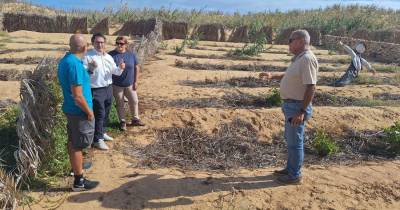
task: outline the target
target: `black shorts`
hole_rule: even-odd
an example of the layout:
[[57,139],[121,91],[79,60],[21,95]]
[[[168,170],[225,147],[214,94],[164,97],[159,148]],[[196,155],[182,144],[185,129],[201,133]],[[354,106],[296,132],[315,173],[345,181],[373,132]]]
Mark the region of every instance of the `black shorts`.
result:
[[93,143],[94,131],[94,119],[91,121],[86,118],[88,117],[66,114],[67,120],[67,125],[68,141],[71,142],[73,148],[76,149],[84,149],[89,147]]

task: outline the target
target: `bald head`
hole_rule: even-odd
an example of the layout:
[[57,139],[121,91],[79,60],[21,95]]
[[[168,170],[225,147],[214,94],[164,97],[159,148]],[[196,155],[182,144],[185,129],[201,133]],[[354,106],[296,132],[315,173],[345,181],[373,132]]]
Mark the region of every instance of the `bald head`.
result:
[[87,43],[86,40],[82,34],[75,34],[70,37],[70,41],[69,44],[71,53],[77,54],[84,53],[86,50]]

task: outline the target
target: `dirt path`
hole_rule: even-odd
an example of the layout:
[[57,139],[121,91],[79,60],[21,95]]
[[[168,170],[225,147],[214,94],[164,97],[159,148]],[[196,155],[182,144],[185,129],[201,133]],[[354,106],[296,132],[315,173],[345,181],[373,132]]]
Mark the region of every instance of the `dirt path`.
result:
[[115,150],[108,152],[99,152],[95,154],[94,167],[87,173],[89,177],[100,181],[101,185],[95,191],[79,193],[67,193],[51,192],[44,196],[39,204],[32,206],[32,209],[52,208],[60,204],[59,209],[145,209],[150,208],[181,209],[400,209],[400,178],[398,174],[400,167],[400,161],[386,162],[366,162],[353,166],[310,166],[305,168],[303,181],[302,185],[286,186],[281,186],[276,183],[270,169],[247,171],[249,170],[239,170],[229,176],[217,173],[182,171],[175,168],[154,170],[135,169],[124,157]]
[[[282,186],[275,182],[272,174],[273,168],[269,168],[253,170],[239,169],[229,173],[184,170],[177,168],[145,169],[136,167],[137,159],[124,154],[127,144],[146,145],[154,140],[154,130],[162,128],[190,124],[203,131],[210,132],[221,122],[226,122],[236,117],[240,117],[252,123],[262,141],[270,141],[271,137],[282,132],[282,114],[279,108],[237,108],[193,107],[186,108],[171,106],[168,102],[180,99],[195,99],[214,97],[219,97],[228,91],[234,91],[238,88],[200,88],[181,84],[185,80],[197,81],[215,77],[223,78],[235,76],[258,75],[254,72],[226,72],[187,70],[175,68],[173,64],[176,57],[169,55],[170,51],[164,51],[146,66],[140,82],[139,91],[142,118],[148,125],[144,128],[129,128],[127,133],[120,135],[111,145],[112,149],[106,152],[96,151],[94,155],[93,167],[86,172],[87,176],[102,183],[94,191],[78,193],[67,192],[72,178],[66,178],[66,183],[45,193],[41,192],[30,193],[35,199],[32,209],[131,209],[304,209],[400,209],[400,160],[384,161],[363,161],[349,165],[332,164],[320,165],[306,165],[303,172],[304,177],[302,185]],[[367,130],[378,130],[391,125],[400,118],[400,107],[353,107],[316,107],[313,118],[307,128],[322,128],[339,135],[349,127],[358,131]],[[372,93],[385,91],[399,93],[399,87],[387,85],[388,86],[351,86],[341,89],[323,86],[319,87],[319,91],[341,92],[345,95],[358,97],[363,96],[369,97]],[[271,88],[240,88],[240,91],[252,93],[268,92]]]

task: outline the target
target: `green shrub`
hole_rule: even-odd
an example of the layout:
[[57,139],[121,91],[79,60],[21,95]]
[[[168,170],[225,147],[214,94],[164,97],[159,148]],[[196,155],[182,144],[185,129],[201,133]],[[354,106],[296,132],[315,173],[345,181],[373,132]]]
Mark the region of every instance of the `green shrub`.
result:
[[272,90],[272,94],[266,98],[266,102],[267,106],[273,107],[274,106],[280,106],[282,105],[282,101],[279,90],[277,88],[273,88]]
[[68,157],[67,144],[68,140],[66,128],[67,120],[61,109],[63,101],[62,91],[57,81],[54,81],[48,84],[52,94],[55,97],[55,101],[57,105],[56,113],[54,121],[55,123],[52,129],[51,133],[52,143],[51,147],[50,147],[52,151],[45,151],[45,155],[42,159],[42,163],[39,170],[39,177],[59,176],[63,176],[67,174],[70,170],[69,155]]
[[317,131],[314,137],[312,145],[313,147],[320,156],[325,156],[334,154],[338,152],[339,150],[339,148],[334,140],[327,134],[322,130],[317,130]]
[[400,121],[398,122],[397,122],[392,126],[384,130],[385,136],[383,139],[383,141],[389,144],[389,149],[388,147],[389,152],[393,153],[394,154],[400,154]]
[[8,171],[12,171],[15,167],[15,159],[13,154],[18,147],[18,136],[16,131],[17,119],[19,112],[18,106],[10,106],[0,113],[0,166],[4,167]]

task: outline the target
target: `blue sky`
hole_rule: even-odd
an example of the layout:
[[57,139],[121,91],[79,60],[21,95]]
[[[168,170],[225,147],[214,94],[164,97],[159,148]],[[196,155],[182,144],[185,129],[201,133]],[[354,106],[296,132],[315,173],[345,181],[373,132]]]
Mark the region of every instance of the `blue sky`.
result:
[[338,1],[334,0],[190,0],[117,0],[112,1],[108,0],[52,0],[54,1],[46,0],[31,0],[32,3],[62,9],[84,9],[101,10],[106,7],[111,7],[118,8],[121,4],[126,3],[133,8],[141,8],[145,7],[150,8],[158,8],[163,7],[175,9],[175,8],[184,9],[190,9],[217,10],[227,12],[233,12],[238,11],[242,13],[265,11],[273,11],[277,10],[284,11],[295,9],[323,8],[333,4],[340,4],[344,5],[353,4],[371,5],[372,4],[380,7],[396,9],[400,9],[400,0],[382,0],[378,1],[368,0],[342,0]]

